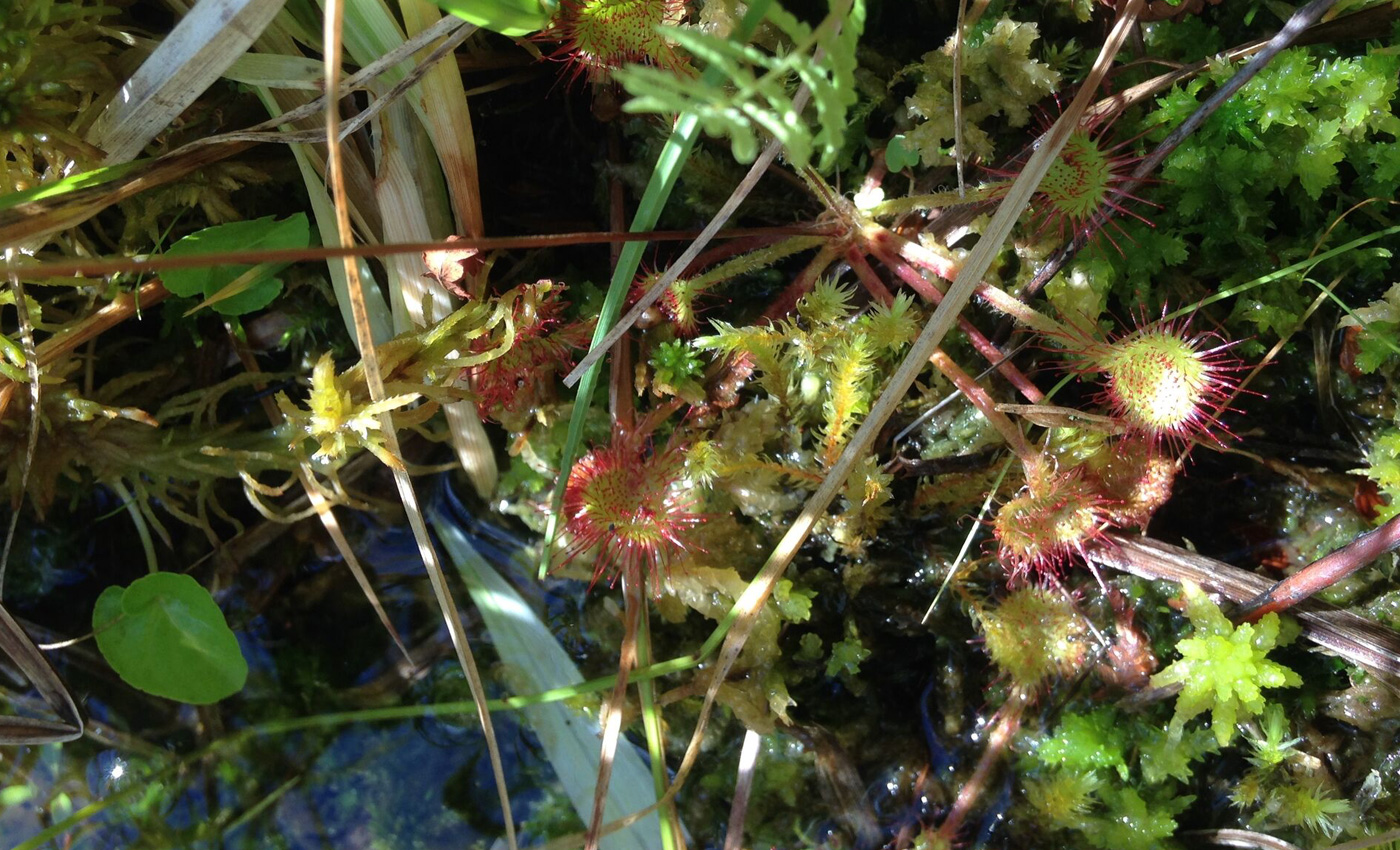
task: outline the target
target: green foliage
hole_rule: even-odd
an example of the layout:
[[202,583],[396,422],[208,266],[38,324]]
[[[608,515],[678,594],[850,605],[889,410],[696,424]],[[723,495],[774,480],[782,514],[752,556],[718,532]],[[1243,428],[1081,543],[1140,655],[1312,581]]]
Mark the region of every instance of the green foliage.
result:
[[[168,269],[163,276],[164,285],[174,294],[183,297],[204,297],[220,314],[232,316],[243,315],[266,307],[283,290],[281,281],[273,277],[277,269],[268,263],[254,267],[237,265],[204,266],[184,269]],[[167,252],[167,257],[184,257],[238,251],[265,251],[304,248],[310,244],[310,228],[306,214],[299,213],[280,221],[270,216],[254,220],[222,224],[200,230],[179,240]]]
[[1250,763],[1261,770],[1278,766],[1294,753],[1296,745],[1301,742],[1300,738],[1286,738],[1289,728],[1287,717],[1282,706],[1275,704],[1268,706],[1262,716],[1260,724],[1263,733],[1262,737],[1252,737],[1250,742],[1255,754],[1249,758]]
[[1383,368],[1392,369],[1395,363],[1400,361],[1400,283],[1390,287],[1383,296],[1366,306],[1351,311],[1339,321],[1341,327],[1355,328],[1357,349],[1355,360],[1356,369],[1365,374],[1375,373]]
[[[663,69],[633,66],[618,72],[617,77],[633,97],[623,108],[631,113],[691,113],[697,115],[705,132],[730,138],[735,159],[750,163],[758,153],[758,131],[767,132],[782,143],[792,163],[805,166],[815,150],[821,151],[821,168],[829,168],[845,139],[847,113],[856,100],[856,45],[865,21],[864,0],[830,0],[830,12],[815,30],[774,3],[765,16],[791,43],[777,54],[698,29],[677,29],[671,36],[700,63],[721,69],[727,84],[715,85]],[[789,83],[793,76],[809,89],[816,109],[818,129],[815,134],[807,127],[794,103]]]
[[1194,628],[1194,635],[1177,643],[1177,650],[1181,658],[1151,678],[1152,687],[1181,686],[1169,731],[1173,742],[1181,738],[1186,721],[1208,710],[1212,714],[1211,727],[1219,746],[1226,746],[1235,735],[1235,722],[1259,715],[1266,708],[1261,688],[1302,685],[1302,680],[1296,673],[1266,657],[1278,641],[1279,617],[1270,613],[1256,623],[1234,626],[1213,601],[1195,583],[1183,583],[1187,615]]
[[[967,36],[963,57],[963,127],[964,160],[979,158],[988,162],[997,153],[992,140],[993,120],[1002,117],[1010,127],[1024,127],[1030,120],[1030,107],[1054,91],[1061,81],[1055,69],[1031,56],[1040,33],[1037,24],[1002,17],[986,28],[975,28]],[[922,122],[905,134],[903,145],[918,151],[926,167],[953,163],[954,118],[952,38],[941,49],[925,54],[921,62],[901,72],[919,77],[918,87],[905,103],[910,115]]]
[[828,677],[839,676],[849,684],[853,683],[860,670],[860,664],[870,657],[871,652],[862,642],[854,620],[846,619],[846,636],[832,646],[831,654],[826,665],[825,672]]
[[[1339,187],[1344,162],[1355,172],[1354,190],[1373,196],[1392,197],[1400,186],[1400,176],[1392,164],[1383,164],[1376,146],[1396,137],[1400,122],[1391,105],[1396,95],[1400,56],[1376,49],[1358,58],[1319,59],[1306,47],[1284,51],[1166,159],[1160,176],[1164,183],[1156,197],[1172,214],[1172,231],[1199,237],[1202,252],[1210,262],[1236,263],[1242,255],[1264,259],[1269,237],[1291,231],[1295,214],[1303,233],[1320,230],[1334,206],[1316,204],[1323,192]],[[1187,117],[1211,91],[1236,71],[1235,67],[1218,65],[1158,100],[1158,110],[1147,119],[1161,135]],[[1239,307],[1246,318],[1255,307],[1245,298]],[[1310,250],[1310,238],[1297,249]]]
[[1052,736],[1040,742],[1036,750],[1036,758],[1044,764],[1060,767],[1072,772],[1090,772],[1105,768],[1113,768],[1123,780],[1128,779],[1128,766],[1125,760],[1122,735],[1116,725],[1118,721],[1117,712],[1110,708],[1101,708],[1087,714],[1067,714]]
[[120,82],[111,67],[115,43],[119,37],[111,20],[119,13],[117,7],[87,0],[49,0],[30,2],[12,0],[0,5],[0,196],[23,190],[42,190],[41,181],[98,166],[102,153],[82,138],[98,112],[91,105],[105,103]]
[[1381,493],[1387,497],[1387,503],[1378,506],[1378,521],[1388,520],[1400,511],[1400,430],[1388,429],[1381,432],[1373,441],[1366,455],[1367,466],[1363,470],[1367,477],[1376,482]]
[[1319,834],[1329,839],[1335,839],[1341,831],[1340,819],[1352,812],[1351,802],[1334,797],[1328,787],[1319,781],[1303,779],[1285,784],[1273,791],[1257,819],[1262,823],[1273,822],[1287,826],[1300,827],[1312,833]]
[[1080,829],[1084,822],[1084,817],[1097,803],[1097,794],[1103,783],[1092,771],[1053,770],[1039,778],[1029,779],[1025,781],[1025,791],[1028,801],[1052,826],[1062,829]]
[[440,8],[460,18],[484,28],[512,37],[528,35],[545,27],[549,21],[552,12],[539,0],[433,0]]
[[900,292],[890,305],[876,304],[856,320],[856,327],[869,337],[876,351],[882,352],[888,359],[892,359],[916,339],[921,329],[921,320],[913,298],[908,292]]
[[1025,585],[1014,589],[997,605],[976,608],[987,651],[998,668],[1022,687],[1039,688],[1055,676],[1072,674],[1082,662],[1090,635],[1082,617],[1069,599],[1051,589],[1034,585]]
[[[773,599],[783,618],[791,622],[805,622],[810,619],[813,599],[818,595],[815,590],[795,589],[792,581],[782,578],[774,589]],[[818,646],[821,638],[817,638]]]
[[191,577],[181,574],[161,572],[144,576],[125,588],[114,586],[107,588],[98,599],[91,619],[100,651],[124,681],[136,688],[158,696],[193,704],[209,704],[241,691],[249,670],[235,637],[208,591]]
[[1185,731],[1179,738],[1174,738],[1168,729],[1153,727],[1145,730],[1138,740],[1139,764],[1144,781],[1154,785],[1173,779],[1183,782],[1190,782],[1193,776],[1192,765],[1208,754],[1217,752],[1219,747],[1211,731],[1206,729],[1194,729]]
[[918,150],[912,146],[903,134],[897,134],[890,139],[885,150],[885,160],[887,168],[894,173],[918,165],[920,158]]
[[673,340],[662,343],[653,350],[649,362],[653,370],[653,381],[659,391],[680,396],[695,404],[704,399],[704,390],[700,383],[703,373],[703,364],[699,356],[689,343],[681,340]]
[[1162,847],[1164,841],[1174,835],[1177,827],[1174,817],[1193,802],[1194,797],[1154,796],[1149,803],[1132,787],[1110,787],[1099,792],[1108,812],[1107,816],[1086,819],[1082,832],[1093,845],[1104,850],[1151,850]]

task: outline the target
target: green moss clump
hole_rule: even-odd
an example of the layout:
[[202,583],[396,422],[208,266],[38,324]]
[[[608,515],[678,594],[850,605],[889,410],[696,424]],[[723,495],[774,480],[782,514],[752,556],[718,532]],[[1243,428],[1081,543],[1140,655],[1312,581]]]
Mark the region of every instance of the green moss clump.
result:
[[1261,688],[1299,686],[1303,682],[1296,672],[1265,657],[1279,641],[1279,617],[1269,613],[1256,624],[1233,625],[1210,598],[1195,584],[1188,582],[1183,585],[1187,615],[1195,629],[1194,635],[1179,642],[1176,648],[1182,657],[1152,678],[1152,687],[1182,686],[1169,730],[1173,742],[1181,738],[1185,722],[1208,710],[1211,714],[1211,726],[1219,746],[1226,747],[1234,736],[1236,722],[1259,715],[1266,707]]

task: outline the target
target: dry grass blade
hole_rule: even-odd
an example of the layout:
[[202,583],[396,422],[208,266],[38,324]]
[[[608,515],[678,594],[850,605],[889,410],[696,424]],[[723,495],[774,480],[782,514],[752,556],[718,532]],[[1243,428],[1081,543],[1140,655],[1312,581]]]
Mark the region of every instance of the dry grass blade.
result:
[[[1108,544],[1089,551],[1091,562],[1153,580],[1191,581],[1236,603],[1246,603],[1273,585],[1268,579],[1237,567],[1149,538],[1132,538],[1110,535]],[[1317,600],[1308,600],[1289,610],[1301,622],[1304,637],[1356,664],[1391,675],[1400,676],[1400,634],[1374,621]]]
[[[459,234],[473,237],[485,235],[485,228],[480,199],[479,173],[474,134],[467,96],[460,75],[451,63],[435,63],[420,85],[425,128],[441,165],[453,214],[457,221]],[[475,404],[468,401],[446,406],[445,411],[452,442],[460,463],[480,496],[486,497],[494,491],[499,477],[495,454]],[[444,17],[438,8],[425,0],[400,0],[399,4],[406,28],[411,36],[440,24]]]
[[[423,562],[473,697],[488,749],[510,850],[517,850],[516,833],[503,768],[482,682],[459,613],[433,546],[412,483],[405,468],[395,468],[393,476]],[[324,38],[326,53],[326,139],[333,140],[329,147],[327,182],[334,195],[337,229],[340,245],[352,244],[353,240],[345,197],[339,138],[338,83],[341,64],[341,32],[344,8],[339,0],[327,0]],[[366,381],[372,401],[385,399],[385,389],[374,347],[358,264],[347,256],[344,269],[349,280],[356,334],[361,346]],[[380,417],[385,447],[395,457],[402,457],[391,417],[386,413]]]
[[239,57],[249,48],[284,5],[285,0],[202,0],[188,12],[120,90],[91,128],[86,139],[106,152],[105,164],[124,163],[136,157],[155,136],[164,130]]
[[[485,231],[480,199],[478,166],[472,125],[466,94],[461,77],[453,64],[433,64],[421,84],[424,124],[432,139],[434,150],[440,160],[459,228],[463,235],[482,236]],[[438,8],[425,0],[400,0],[399,5],[410,37],[428,30],[446,20]]]
[[39,744],[75,740],[83,735],[84,727],[83,719],[70,693],[34,644],[4,608],[0,605],[0,650],[13,659],[44,700],[61,718],[59,722],[21,717],[0,717],[0,744]]
[[724,850],[742,850],[743,830],[750,798],[759,748],[763,736],[749,728],[745,733],[739,760],[738,771],[724,846]]

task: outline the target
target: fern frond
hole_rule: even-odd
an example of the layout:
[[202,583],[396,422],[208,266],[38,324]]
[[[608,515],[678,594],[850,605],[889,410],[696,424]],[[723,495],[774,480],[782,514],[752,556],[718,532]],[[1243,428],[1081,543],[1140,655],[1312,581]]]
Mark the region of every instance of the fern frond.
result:
[[[781,141],[791,162],[802,167],[810,161],[814,149],[820,149],[822,168],[829,167],[844,140],[847,112],[857,99],[855,47],[865,20],[864,0],[829,0],[830,12],[815,30],[773,3],[766,17],[793,42],[791,49],[780,55],[696,29],[670,30],[670,36],[698,62],[720,69],[729,85],[710,85],[702,79],[680,76],[669,70],[633,65],[618,72],[617,77],[633,98],[623,107],[628,113],[694,113],[707,133],[729,137],[735,159],[750,163],[758,154],[760,130]],[[788,80],[795,75],[811,92],[819,126],[816,134],[806,125],[789,92]]]

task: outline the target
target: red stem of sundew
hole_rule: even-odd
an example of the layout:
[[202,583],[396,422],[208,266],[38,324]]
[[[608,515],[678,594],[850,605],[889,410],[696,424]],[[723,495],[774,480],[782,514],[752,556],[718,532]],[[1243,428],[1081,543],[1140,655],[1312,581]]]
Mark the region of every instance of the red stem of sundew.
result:
[[[939,255],[916,242],[904,238],[884,228],[866,230],[861,239],[867,249],[878,256],[897,256],[916,266],[927,270],[946,280],[951,280],[957,276],[960,266],[956,261]],[[1041,333],[1070,338],[1070,332],[1060,323],[1025,304],[1007,292],[980,282],[974,292],[995,309],[1010,316],[1022,324]],[[937,288],[936,284],[924,278],[919,290],[922,294],[929,288]]]
[[681,273],[680,277],[684,278],[730,258],[757,250],[789,237],[784,234],[771,235],[765,234],[734,239],[710,248],[702,253]]
[[1361,535],[1345,546],[1328,554],[1280,581],[1245,605],[1244,612],[1236,617],[1241,622],[1253,622],[1270,613],[1283,611],[1352,574],[1383,554],[1400,546],[1400,514],[1378,527]]
[[[627,432],[633,428],[635,417],[635,395],[633,391],[632,348],[631,334],[625,334],[614,344],[611,354],[612,367],[610,372],[609,401],[614,427]],[[618,171],[614,173],[609,185],[609,226],[614,232],[623,230],[626,225],[626,189]],[[617,124],[613,122],[610,126],[608,145],[609,160],[616,165],[622,162],[620,131]],[[623,247],[621,243],[613,243],[610,247],[611,266],[615,268],[619,261]]]
[[878,275],[865,259],[861,251],[856,246],[850,246],[846,252],[846,258],[852,269],[870,294],[888,308],[894,301],[894,296],[885,285]]
[[1001,759],[1002,754],[1019,727],[1024,710],[1030,704],[1030,695],[1020,688],[1014,688],[1006,702],[996,714],[988,736],[986,746],[972,775],[962,786],[947,817],[939,827],[938,835],[948,847],[953,845],[964,820],[989,782]]
[[1031,448],[1020,431],[1005,413],[997,409],[996,404],[982,387],[941,350],[937,348],[929,361],[946,377],[952,382],[955,386],[999,432],[1024,465],[1032,462],[1039,456]]
[[[1032,404],[1038,404],[1044,400],[1044,395],[1017,366],[1006,360],[1006,355],[965,317],[960,316],[958,320],[959,327],[967,336],[975,349],[993,366]],[[903,281],[935,305],[941,304],[943,292],[915,269],[893,253],[876,248],[874,252],[876,257]]]

